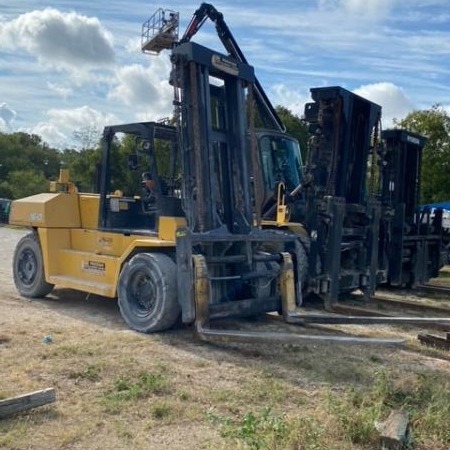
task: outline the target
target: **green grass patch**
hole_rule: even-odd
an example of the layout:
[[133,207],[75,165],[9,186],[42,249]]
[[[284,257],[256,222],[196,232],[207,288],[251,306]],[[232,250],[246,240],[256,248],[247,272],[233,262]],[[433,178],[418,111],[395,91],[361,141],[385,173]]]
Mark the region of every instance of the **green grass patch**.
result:
[[101,372],[102,368],[99,364],[89,364],[86,368],[80,371],[73,371],[68,374],[69,379],[74,379],[78,381],[81,380],[86,380],[91,382],[95,382],[100,380],[101,376]]
[[375,428],[375,422],[383,420],[392,409],[401,409],[408,412],[414,441],[419,443],[431,440],[447,449],[450,445],[450,380],[439,374],[433,375],[412,375],[407,378],[397,379],[385,372],[379,372],[376,377],[373,385],[369,390],[354,389],[338,395],[334,393],[330,394],[327,402],[328,408],[337,421],[345,437],[354,443],[368,446],[377,444],[378,434]]
[[124,403],[134,401],[154,395],[162,395],[168,393],[169,389],[169,381],[163,374],[151,372],[142,372],[135,377],[137,378],[120,377],[115,380],[112,387],[104,394],[104,400],[107,411],[113,413],[119,412]]
[[234,442],[234,448],[247,448],[253,450],[277,450],[287,449],[310,450],[330,450],[326,442],[325,427],[313,418],[306,417],[290,418],[286,416],[273,413],[270,408],[264,408],[256,412],[250,411],[237,418],[218,415],[211,410],[207,412],[207,419],[214,425],[219,427],[221,436]]
[[152,415],[154,418],[159,420],[164,419],[170,417],[172,413],[172,409],[170,405],[166,402],[164,401],[160,401],[154,403],[151,408]]

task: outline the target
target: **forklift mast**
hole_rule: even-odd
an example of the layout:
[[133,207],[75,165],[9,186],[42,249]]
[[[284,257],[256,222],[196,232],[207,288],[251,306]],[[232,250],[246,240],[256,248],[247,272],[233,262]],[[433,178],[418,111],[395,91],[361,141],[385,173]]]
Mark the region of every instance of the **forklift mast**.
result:
[[195,232],[205,232],[224,227],[229,233],[248,233],[252,225],[253,217],[250,180],[251,176],[250,146],[247,137],[246,98],[247,88],[251,89],[254,82],[254,72],[252,67],[212,51],[195,43],[187,42],[173,48],[172,59],[175,69],[175,76],[181,95],[181,155],[183,178],[183,187],[184,209],[187,213],[188,227]]
[[305,173],[305,197],[301,219],[312,235],[317,237],[312,241],[309,262],[314,291],[324,296],[326,305],[330,307],[337,302],[339,294],[357,289],[361,289],[369,294],[373,293],[376,288],[378,247],[378,226],[380,215],[380,205],[369,188],[370,184],[378,184],[373,180],[368,180],[368,170],[370,157],[377,148],[378,126],[381,115],[381,107],[340,87],[311,88],[313,103],[305,104],[305,119],[309,124],[312,137]]
[[442,236],[442,210],[437,210],[432,216],[430,210],[419,210],[420,174],[423,148],[427,140],[422,136],[406,130],[394,129],[383,131],[382,136],[384,143],[384,158],[382,168],[382,176],[381,197],[383,208],[380,237],[380,261],[386,271],[386,280],[393,286],[405,286],[414,287],[419,284],[426,283],[430,278],[438,276],[440,265],[440,259]]
[[426,139],[422,136],[405,130],[397,129],[383,131],[382,136],[385,143],[385,153],[383,171],[382,200],[383,204],[395,209],[404,204],[404,210],[405,222],[410,225],[414,223],[418,205],[419,205],[420,181],[420,172],[422,160],[422,150],[426,143]]
[[334,196],[344,198],[347,203],[358,204],[365,204],[368,198],[367,183],[367,170],[369,156],[372,146],[372,139],[376,140],[378,136],[378,127],[381,117],[381,107],[340,87],[311,88],[311,95],[314,102],[305,105],[305,120],[309,123],[314,135],[307,163],[307,170],[314,180],[314,184],[319,195]]

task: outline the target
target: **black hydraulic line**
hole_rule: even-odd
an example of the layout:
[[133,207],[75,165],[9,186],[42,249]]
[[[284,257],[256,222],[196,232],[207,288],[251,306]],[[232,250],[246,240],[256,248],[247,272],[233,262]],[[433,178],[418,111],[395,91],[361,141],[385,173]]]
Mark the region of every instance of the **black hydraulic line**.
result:
[[[216,30],[221,41],[225,48],[232,57],[243,63],[248,64],[248,62],[229,29],[223,18],[223,14],[218,11],[213,5],[207,3],[203,3],[195,12],[183,36],[180,41],[180,44],[187,42],[195,35],[208,18],[215,24]],[[255,76],[255,89],[256,99],[267,114],[273,127],[278,131],[285,132],[286,128],[266,94],[264,90]]]

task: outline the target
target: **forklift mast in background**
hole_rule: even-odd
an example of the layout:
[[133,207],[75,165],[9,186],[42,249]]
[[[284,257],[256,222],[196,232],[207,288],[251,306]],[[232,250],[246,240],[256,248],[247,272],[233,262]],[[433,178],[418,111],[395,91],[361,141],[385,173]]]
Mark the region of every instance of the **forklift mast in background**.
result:
[[433,215],[429,209],[420,211],[419,207],[421,164],[422,166],[422,152],[427,140],[422,136],[403,129],[384,130],[382,136],[384,143],[384,156],[382,168],[382,176],[381,197],[383,208],[380,235],[380,261],[385,271],[386,275],[383,280],[393,286],[402,286],[415,287],[439,275],[442,237],[442,209],[437,209]]
[[375,181],[368,179],[368,169],[371,153],[377,149],[376,143],[382,107],[341,87],[311,88],[311,94],[314,102],[305,105],[305,119],[309,124],[312,137],[308,159],[305,169],[305,179],[309,181],[304,187],[304,205],[297,220],[302,221],[313,236],[309,258],[309,264],[313,285],[313,290],[324,297],[326,305],[330,308],[338,301],[339,294],[362,288],[370,296],[376,289],[378,244],[378,226],[380,215],[380,205],[371,192],[368,185],[376,185]]

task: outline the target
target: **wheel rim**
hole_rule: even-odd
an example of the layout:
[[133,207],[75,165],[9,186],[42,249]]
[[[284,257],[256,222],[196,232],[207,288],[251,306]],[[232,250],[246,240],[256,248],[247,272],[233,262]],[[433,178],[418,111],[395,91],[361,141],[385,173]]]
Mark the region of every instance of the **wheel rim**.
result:
[[18,276],[22,283],[29,286],[33,284],[37,274],[37,261],[35,253],[30,249],[25,249],[21,254],[19,259],[17,268],[18,270]]
[[156,304],[156,293],[154,284],[150,276],[141,272],[136,273],[128,287],[131,301],[131,307],[136,315],[143,317],[151,314],[155,308]]

